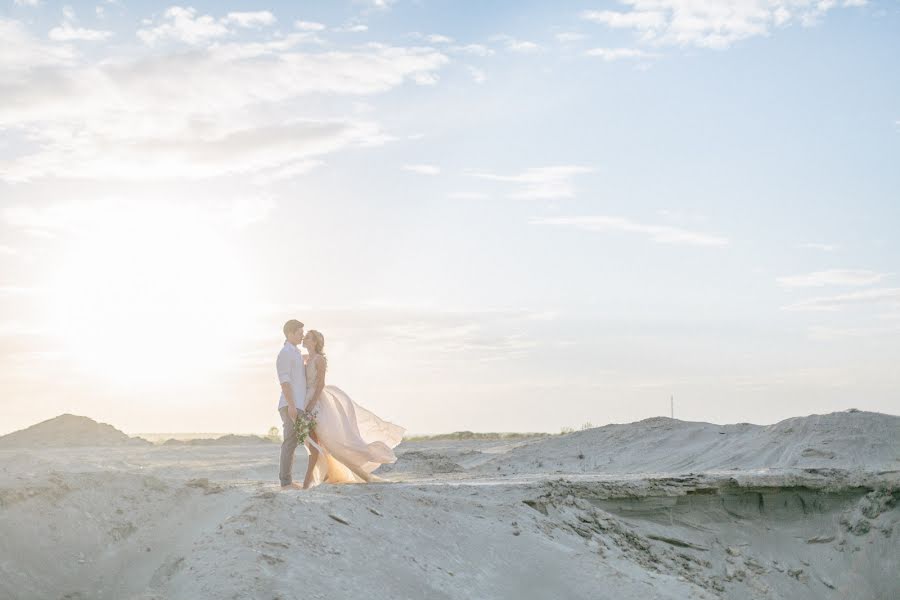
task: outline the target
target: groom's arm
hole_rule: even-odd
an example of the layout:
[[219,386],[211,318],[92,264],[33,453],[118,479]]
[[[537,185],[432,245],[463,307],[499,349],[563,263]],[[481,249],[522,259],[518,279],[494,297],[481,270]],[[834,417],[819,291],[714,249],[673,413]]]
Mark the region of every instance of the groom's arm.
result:
[[292,387],[290,383],[282,382],[281,387],[286,400],[289,417],[293,420],[296,420],[297,414],[297,410]]
[[287,405],[289,417],[295,421],[297,414],[297,410],[294,396],[294,392],[290,383],[291,379],[291,371],[290,358],[280,353],[277,360],[277,369],[280,383]]

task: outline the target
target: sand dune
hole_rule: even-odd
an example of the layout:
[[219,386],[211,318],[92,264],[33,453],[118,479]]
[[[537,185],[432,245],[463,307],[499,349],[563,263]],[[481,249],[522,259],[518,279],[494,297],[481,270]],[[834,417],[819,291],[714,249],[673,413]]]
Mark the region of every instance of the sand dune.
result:
[[19,431],[0,437],[0,447],[28,447],[32,448],[45,447],[148,445],[146,440],[129,436],[109,424],[99,423],[87,417],[68,414],[64,414]]
[[514,449],[481,466],[482,470],[499,469],[504,472],[627,473],[645,473],[649,470],[671,473],[798,468],[833,468],[875,471],[900,468],[897,446],[900,435],[900,417],[861,411],[847,412],[793,418],[768,426],[747,424],[721,425],[681,421],[660,417],[623,425],[610,425],[537,441]]
[[434,440],[400,444],[397,463],[382,471],[393,484],[322,486],[309,492],[276,492],[277,447],[269,444],[86,447],[79,435],[60,435],[76,442],[67,447],[46,447],[39,442],[0,450],[0,598],[184,598],[617,598],[686,598],[882,599],[900,596],[900,417],[873,413],[847,412],[791,419],[771,426],[705,424],[656,419],[551,437],[507,440]]

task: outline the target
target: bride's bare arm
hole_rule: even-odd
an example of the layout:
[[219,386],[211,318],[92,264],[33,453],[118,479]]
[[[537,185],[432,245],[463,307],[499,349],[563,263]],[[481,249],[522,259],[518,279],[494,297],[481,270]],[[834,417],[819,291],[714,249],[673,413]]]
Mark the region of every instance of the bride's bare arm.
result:
[[316,380],[311,388],[310,395],[307,399],[306,411],[312,412],[315,407],[324,388],[325,384],[325,373],[326,367],[324,359],[320,356],[316,356]]

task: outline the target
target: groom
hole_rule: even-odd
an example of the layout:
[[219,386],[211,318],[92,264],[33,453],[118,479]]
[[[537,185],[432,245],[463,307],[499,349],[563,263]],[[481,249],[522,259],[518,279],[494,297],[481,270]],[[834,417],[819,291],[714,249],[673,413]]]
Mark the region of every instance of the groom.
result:
[[306,376],[303,358],[297,346],[302,342],[304,335],[304,323],[293,319],[286,322],[283,327],[285,342],[276,360],[277,375],[282,389],[278,407],[283,424],[283,439],[281,450],[279,476],[282,489],[302,489],[301,485],[293,481],[292,471],[295,451],[298,445],[294,427],[299,410],[305,409],[306,383]]

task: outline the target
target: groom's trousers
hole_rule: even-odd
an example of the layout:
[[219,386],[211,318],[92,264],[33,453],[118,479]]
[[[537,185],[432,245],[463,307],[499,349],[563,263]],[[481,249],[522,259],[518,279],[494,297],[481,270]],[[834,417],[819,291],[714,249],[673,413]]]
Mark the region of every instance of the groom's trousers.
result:
[[290,485],[293,481],[293,466],[295,451],[298,445],[296,435],[293,424],[288,415],[288,409],[284,407],[279,409],[279,413],[282,419],[283,425],[283,441],[281,447],[281,451],[279,473],[280,482],[282,486]]

